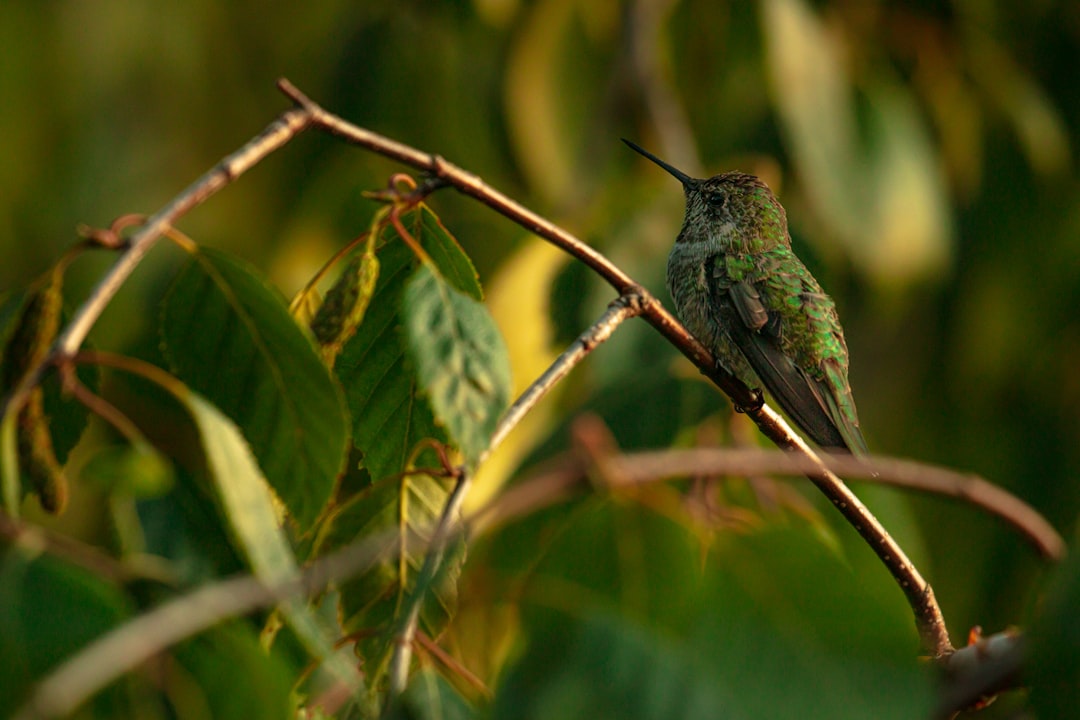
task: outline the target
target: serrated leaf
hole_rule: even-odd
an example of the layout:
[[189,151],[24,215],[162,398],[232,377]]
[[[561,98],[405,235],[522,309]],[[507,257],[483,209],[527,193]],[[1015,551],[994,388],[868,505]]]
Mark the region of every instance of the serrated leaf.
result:
[[[364,462],[375,482],[405,469],[410,454],[420,440],[427,438],[446,441],[446,434],[436,423],[427,399],[419,393],[415,374],[407,363],[402,327],[401,304],[406,282],[419,261],[391,226],[384,229],[378,253],[380,272],[371,303],[357,332],[345,346],[334,368],[345,390],[353,422],[354,443],[364,453]],[[420,244],[452,287],[478,300],[482,295],[475,271],[462,249],[425,205],[401,217],[402,225]]]
[[407,286],[405,296],[406,324],[408,346],[422,386],[427,393],[436,416],[447,429],[453,443],[459,447],[469,462],[475,463],[487,448],[500,416],[507,406],[511,390],[510,370],[507,350],[497,327],[484,305],[452,287],[426,264],[421,264]]
[[290,316],[282,297],[251,267],[216,250],[200,249],[175,281],[164,301],[161,331],[165,355],[179,378],[207,397],[241,427],[271,486],[302,530],[307,531],[329,500],[345,457],[349,432],[342,392],[319,357],[309,338]]
[[[176,395],[186,406],[196,425],[216,492],[237,543],[257,578],[272,586],[291,581],[299,575],[298,564],[283,530],[278,524],[271,493],[250,449],[236,426],[213,405],[197,394],[180,392]],[[340,679],[349,683],[355,676],[351,669],[334,651],[328,633],[301,598],[283,601],[280,607],[287,620],[313,656],[324,660]]]

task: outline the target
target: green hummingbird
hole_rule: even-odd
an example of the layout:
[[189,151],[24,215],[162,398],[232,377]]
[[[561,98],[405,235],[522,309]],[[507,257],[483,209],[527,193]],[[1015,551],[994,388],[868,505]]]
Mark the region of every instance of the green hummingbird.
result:
[[667,261],[667,283],[679,320],[714,356],[720,364],[751,388],[766,388],[789,417],[823,449],[867,453],[848,379],[848,351],[834,303],[792,250],[785,210],[767,185],[756,176],[733,171],[704,179],[693,178],[626,139],[624,143],[667,171],[682,183],[686,200],[685,219]]

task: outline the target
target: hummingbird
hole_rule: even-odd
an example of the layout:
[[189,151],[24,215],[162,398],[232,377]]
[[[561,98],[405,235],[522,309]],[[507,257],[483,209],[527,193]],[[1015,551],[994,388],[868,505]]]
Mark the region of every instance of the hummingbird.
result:
[[729,171],[706,179],[695,179],[625,138],[624,143],[681,181],[687,202],[683,223],[667,261],[667,284],[679,320],[714,356],[719,363],[749,387],[766,389],[798,427],[824,450],[867,454],[848,377],[848,352],[835,304],[792,250],[785,210],[767,185],[755,175]]

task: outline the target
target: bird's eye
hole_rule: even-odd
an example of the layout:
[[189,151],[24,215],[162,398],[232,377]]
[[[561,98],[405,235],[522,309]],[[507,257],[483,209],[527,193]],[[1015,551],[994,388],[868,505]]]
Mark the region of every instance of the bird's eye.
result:
[[716,210],[720,210],[724,208],[727,198],[726,194],[722,191],[713,191],[706,194],[706,199],[711,208]]

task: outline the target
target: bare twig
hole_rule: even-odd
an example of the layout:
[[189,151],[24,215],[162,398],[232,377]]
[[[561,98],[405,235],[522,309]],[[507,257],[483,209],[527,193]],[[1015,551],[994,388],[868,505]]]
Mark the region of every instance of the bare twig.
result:
[[95,547],[65,535],[53,532],[43,527],[20,521],[0,512],[0,536],[12,545],[25,547],[35,555],[39,554],[42,550],[88,570],[98,577],[112,582],[121,583],[145,576],[130,565],[116,559]]
[[568,347],[537,380],[532,383],[503,415],[481,460],[494,451],[521,420],[552,388],[598,346],[607,340],[623,321],[642,313],[642,295],[639,288],[635,287],[612,302],[603,315]]
[[[635,294],[640,298],[641,315],[667,338],[730,396],[737,407],[749,408],[759,404],[760,398],[736,378],[716,365],[711,355],[659,302],[656,298],[606,257],[565,230],[516,202],[485,183],[477,176],[447,161],[439,155],[424,153],[409,146],[356,126],[320,107],[286,80],[281,79],[278,87],[310,114],[312,126],[326,131],[344,140],[429,174],[437,181],[436,187],[445,185],[473,198],[578,259],[610,284],[620,295]],[[769,418],[759,418],[758,423],[768,422]]]
[[952,654],[944,664],[945,676],[942,690],[932,716],[936,720],[946,720],[955,717],[957,713],[973,706],[986,703],[1000,693],[1021,686],[1023,669],[1028,649],[1028,641],[1025,635],[1011,629],[993,636],[979,637],[973,642]]
[[[641,312],[640,297],[635,288],[611,303],[601,318],[578,337],[537,380],[532,383],[503,415],[485,451],[478,462],[482,462],[505,438],[527,413],[565,376],[599,345],[608,339],[617,327],[625,320]],[[427,588],[440,568],[445,552],[445,547],[460,531],[462,524],[458,518],[459,512],[470,483],[470,475],[463,469],[458,483],[444,507],[431,540],[431,551],[426,558],[395,635],[395,647],[390,666],[390,688],[391,698],[403,692],[406,686],[413,642],[418,629],[419,613]]]
[[[878,456],[853,457],[836,453],[822,458],[830,469],[851,478],[954,498],[967,502],[1003,520],[1022,534],[1044,558],[1057,561],[1064,557],[1066,545],[1059,533],[1036,511],[1020,499],[976,475],[961,473],[944,468],[900,459]],[[605,475],[607,481],[616,484],[644,484],[677,477],[729,475],[743,477],[764,474],[807,474],[816,468],[808,459],[794,454],[762,449],[698,449],[612,454],[604,460],[610,472]],[[470,526],[496,524],[557,502],[569,495],[575,486],[580,486],[587,470],[574,456],[551,464],[492,502],[469,519]]]
[[444,507],[431,538],[426,557],[405,610],[399,620],[398,629],[395,633],[395,646],[389,669],[390,694],[387,703],[404,691],[407,684],[412,645],[418,627],[419,615],[426,592],[441,568],[446,548],[458,534],[461,525],[457,520],[466,495],[471,485],[471,475],[467,472],[462,472]]
[[294,579],[270,586],[254,576],[243,575],[208,584],[147,611],[95,640],[50,672],[36,687],[29,699],[14,717],[21,720],[69,715],[90,697],[125,673],[170,647],[229,618],[240,616],[261,608],[271,607],[287,599],[321,590],[334,581],[350,577],[366,570],[397,548],[395,531],[387,531],[374,536],[367,536],[315,562]]

